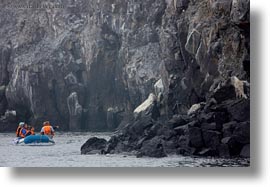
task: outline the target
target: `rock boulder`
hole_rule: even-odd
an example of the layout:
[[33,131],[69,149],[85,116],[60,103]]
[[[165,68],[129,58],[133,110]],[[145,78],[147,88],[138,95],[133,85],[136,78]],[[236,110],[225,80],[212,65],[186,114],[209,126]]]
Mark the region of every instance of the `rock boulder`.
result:
[[81,154],[97,154],[97,153],[101,154],[105,152],[105,150],[107,142],[105,139],[102,139],[94,137],[89,139],[81,146]]

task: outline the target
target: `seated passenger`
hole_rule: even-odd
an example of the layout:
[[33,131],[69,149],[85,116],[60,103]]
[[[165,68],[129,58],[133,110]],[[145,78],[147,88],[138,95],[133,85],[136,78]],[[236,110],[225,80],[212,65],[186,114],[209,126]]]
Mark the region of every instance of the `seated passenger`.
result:
[[20,122],[17,128],[16,133],[16,137],[20,137],[20,132],[22,128],[25,123],[26,122]]
[[24,138],[27,136],[31,135],[31,133],[28,129],[28,125],[25,123],[21,129],[19,135],[19,137]]
[[30,126],[28,126],[28,130],[30,131],[31,135],[35,135],[34,129],[35,131],[34,127]]
[[47,121],[43,123],[43,126],[40,132],[42,135],[46,135],[50,137],[51,138],[53,138],[54,134],[54,130],[52,126],[51,126],[49,121]]

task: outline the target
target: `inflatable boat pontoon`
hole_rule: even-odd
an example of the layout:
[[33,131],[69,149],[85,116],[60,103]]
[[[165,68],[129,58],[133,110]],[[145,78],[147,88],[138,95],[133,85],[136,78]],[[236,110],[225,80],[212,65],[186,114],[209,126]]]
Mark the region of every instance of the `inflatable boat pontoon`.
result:
[[47,136],[45,135],[30,135],[24,138],[18,138],[14,139],[14,144],[19,145],[23,144],[30,145],[54,145],[55,143],[55,141]]

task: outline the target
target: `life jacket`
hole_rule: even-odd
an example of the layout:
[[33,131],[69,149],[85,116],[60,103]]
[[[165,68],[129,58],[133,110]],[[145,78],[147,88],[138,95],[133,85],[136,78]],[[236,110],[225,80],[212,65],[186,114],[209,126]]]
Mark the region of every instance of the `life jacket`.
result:
[[23,127],[19,126],[18,127],[16,131],[16,137],[19,137],[20,136],[20,132],[22,128]]
[[19,137],[23,138],[28,134],[28,130],[24,128],[21,128],[20,130]]
[[43,127],[44,133],[46,135],[53,135],[53,133],[51,129],[51,127],[52,126],[48,125]]

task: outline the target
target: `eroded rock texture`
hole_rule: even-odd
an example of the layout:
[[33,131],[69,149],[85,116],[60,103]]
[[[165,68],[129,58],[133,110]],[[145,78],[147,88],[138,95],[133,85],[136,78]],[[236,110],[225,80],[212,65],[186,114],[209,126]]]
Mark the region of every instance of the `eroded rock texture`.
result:
[[[147,99],[150,93],[155,93],[160,115],[163,120],[169,120],[174,115],[185,114],[193,104],[204,102],[223,84],[234,76],[239,80],[249,82],[249,0],[149,0],[145,1],[131,0],[122,0],[32,1],[54,5],[58,3],[65,7],[40,9],[26,8],[17,8],[12,5],[23,4],[27,1],[14,1],[2,0],[0,6],[12,8],[2,8],[0,14],[1,20],[0,27],[0,112],[2,116],[8,110],[15,110],[17,120],[25,120],[37,126],[44,120],[49,120],[54,124],[60,124],[63,130],[111,130],[116,128],[119,124],[126,125],[134,109]],[[149,141],[150,146],[157,141]],[[250,94],[245,92],[246,100]],[[236,120],[242,116],[233,116]],[[233,106],[230,111],[234,111]]]

